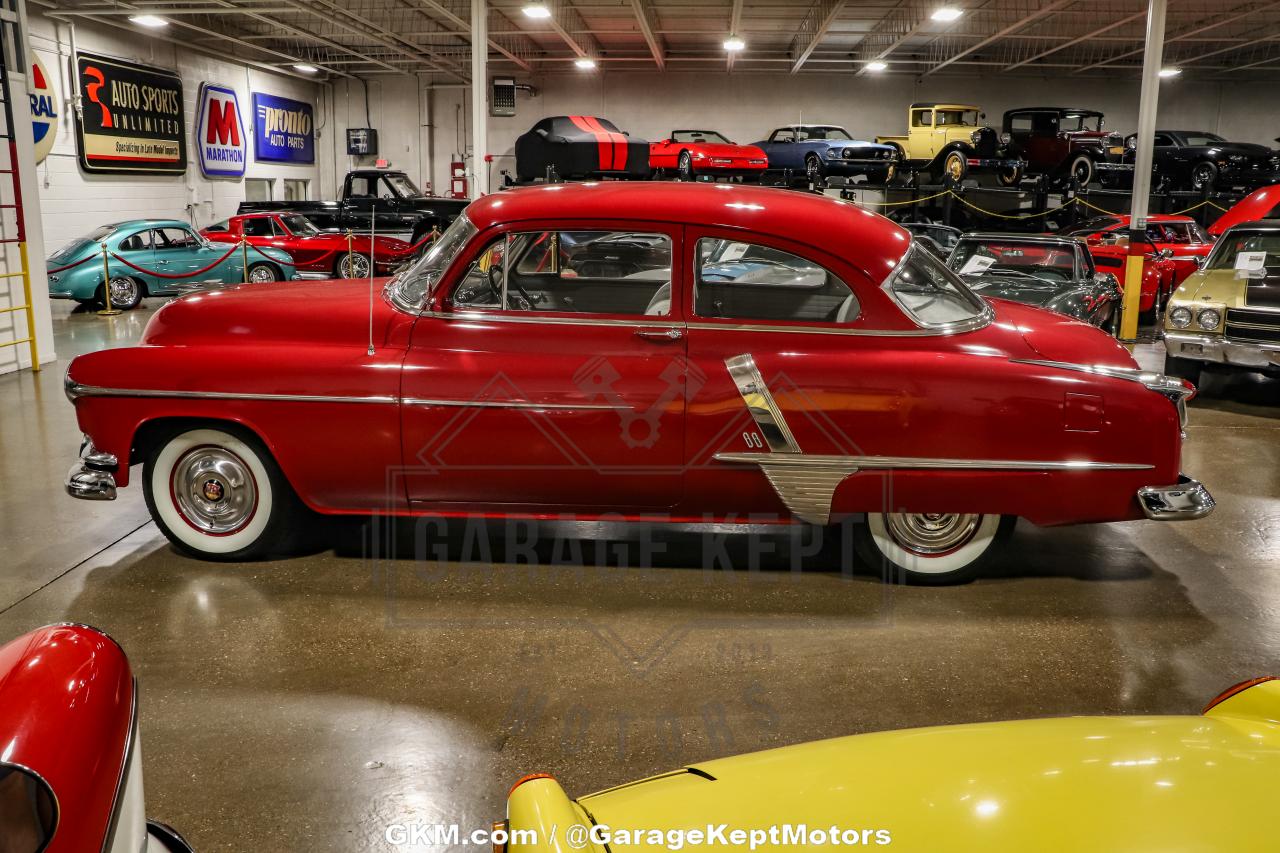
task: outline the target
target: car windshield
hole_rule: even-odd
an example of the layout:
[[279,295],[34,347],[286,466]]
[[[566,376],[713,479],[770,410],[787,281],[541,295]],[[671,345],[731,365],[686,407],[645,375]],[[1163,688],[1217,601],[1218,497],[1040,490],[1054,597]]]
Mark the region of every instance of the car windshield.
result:
[[1195,133],[1193,134],[1183,134],[1183,138],[1186,146],[1211,146],[1220,144],[1226,141],[1223,137],[1210,133]]
[[384,180],[400,198],[408,198],[421,197],[422,193],[405,174],[388,174],[383,176]]
[[1196,222],[1148,222],[1147,229],[1148,237],[1154,242],[1172,244],[1197,244],[1211,242]]
[[1102,117],[1098,115],[1091,115],[1069,114],[1061,117],[1059,123],[1060,130],[1066,132],[1096,132],[1101,130],[1103,125]]
[[971,287],[977,289],[997,283],[1002,279],[1020,278],[1032,283],[1039,281],[1056,285],[1076,278],[1076,262],[1075,247],[1072,243],[1022,240],[984,240],[962,239],[948,260],[948,266],[967,280]]
[[918,324],[928,327],[945,327],[964,323],[985,316],[990,309],[984,301],[970,290],[944,263],[913,242],[904,261],[882,286],[904,311]]
[[280,218],[291,233],[301,236],[312,236],[320,233],[320,230],[305,216],[298,214],[281,216]]
[[948,252],[952,250],[960,239],[961,232],[957,229],[949,226],[931,223],[906,222],[900,224],[913,234],[920,237],[926,237],[933,241],[937,246]]
[[101,226],[86,236],[73,239],[50,256],[50,260],[58,261],[70,259],[82,253],[85,249],[98,244],[115,230],[115,226]]
[[712,131],[690,130],[683,130],[681,131],[674,131],[671,138],[674,142],[731,144],[729,140],[719,133]]
[[[1242,253],[1258,253],[1255,258],[1261,257],[1261,268],[1266,270],[1267,274],[1280,273],[1280,231],[1230,231],[1220,238],[1206,261],[1205,270],[1228,270],[1237,268],[1237,262]],[[1257,263],[1252,263],[1251,267],[1259,269]]]
[[1121,219],[1111,216],[1099,216],[1088,219],[1077,225],[1068,228],[1060,232],[1063,236],[1084,236],[1108,229],[1120,223]]
[[798,139],[803,140],[836,140],[851,141],[852,137],[842,128],[836,127],[811,126],[798,128]]
[[461,250],[478,231],[464,214],[460,214],[415,265],[389,282],[387,286],[393,300],[406,309],[421,309],[444,273]]

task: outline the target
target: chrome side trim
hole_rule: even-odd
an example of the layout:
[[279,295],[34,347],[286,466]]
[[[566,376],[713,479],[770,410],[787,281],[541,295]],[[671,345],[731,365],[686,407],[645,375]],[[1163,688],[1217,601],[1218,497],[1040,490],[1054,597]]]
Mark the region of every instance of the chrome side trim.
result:
[[715,461],[758,465],[788,510],[798,518],[811,524],[824,525],[829,524],[834,492],[845,478],[861,470],[929,469],[1050,471],[1057,470],[1141,470],[1155,467],[1147,464],[1115,463],[1087,461],[973,460],[915,457],[853,456],[829,456],[798,453],[744,453],[730,452],[714,454]]
[[1178,483],[1171,486],[1147,486],[1138,490],[1137,496],[1146,517],[1153,520],[1170,521],[1192,520],[1205,517],[1213,511],[1216,504],[1209,492],[1200,482],[1180,474]]
[[549,411],[574,410],[613,410],[632,411],[631,407],[621,405],[601,404],[543,403],[524,401],[493,401],[489,400],[477,401],[451,400],[422,398],[413,397],[401,400],[406,405],[428,407],[490,408],[509,409],[519,409]]
[[377,404],[396,404],[400,399],[393,395],[345,396],[227,392],[112,388],[79,384],[67,378],[65,389],[68,398],[73,401],[82,397],[94,396],[161,398],[268,401],[281,402],[299,402]]
[[899,330],[881,330],[852,328],[840,326],[818,327],[755,324],[700,322],[689,322],[686,328],[700,330],[718,330],[738,332],[828,335],[883,337],[928,337],[945,335],[967,330],[947,330],[927,328],[918,328]]
[[550,316],[546,315],[528,316],[517,313],[493,313],[478,311],[429,311],[421,313],[421,317],[449,320],[510,323],[533,323],[540,324],[640,328],[683,329],[685,324],[679,322],[653,318],[646,315],[636,315],[634,320],[610,319],[587,316]]
[[1166,397],[1174,404],[1178,414],[1180,427],[1185,428],[1188,420],[1186,400],[1195,394],[1195,388],[1182,380],[1152,371],[1144,371],[1137,368],[1117,367],[1102,365],[1091,366],[1068,362],[1030,359],[1009,359],[1013,363],[1026,364],[1067,370],[1122,379],[1142,384],[1149,389]]
[[752,355],[748,353],[726,359],[725,364],[732,380],[765,441],[773,453],[799,454],[800,449],[781,411],[761,375]]

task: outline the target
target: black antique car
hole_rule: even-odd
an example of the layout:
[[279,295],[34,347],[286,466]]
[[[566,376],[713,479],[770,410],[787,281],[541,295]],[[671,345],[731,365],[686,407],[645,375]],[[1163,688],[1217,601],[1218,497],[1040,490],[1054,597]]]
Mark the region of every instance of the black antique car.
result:
[[971,289],[985,297],[1006,299],[1038,306],[1088,322],[1114,334],[1118,329],[1122,292],[1115,275],[1097,272],[1090,254],[1082,242],[1074,239],[1052,236],[997,234],[969,234],[962,236],[948,259],[948,266],[962,276]]
[[1123,172],[1132,172],[1133,165],[1123,163],[1125,148],[1121,134],[1104,130],[1104,114],[1095,110],[1059,107],[1027,107],[1006,111],[1003,116],[1002,131],[1010,153],[1027,161],[1025,175],[1043,174],[1058,182],[1073,180],[1083,187],[1088,185],[1101,174],[1118,175]]
[[[1277,182],[1280,171],[1280,154],[1264,145],[1228,141],[1216,134],[1202,131],[1157,130],[1154,137],[1152,186],[1164,190],[1228,189],[1235,187],[1253,188]],[[1134,142],[1136,137],[1132,135],[1126,139],[1126,163],[1135,160]]]
[[601,178],[645,179],[649,177],[649,142],[632,138],[607,119],[580,115],[547,117],[538,122],[527,132],[518,137],[515,144],[516,173],[518,181],[527,182],[550,176],[563,180]]

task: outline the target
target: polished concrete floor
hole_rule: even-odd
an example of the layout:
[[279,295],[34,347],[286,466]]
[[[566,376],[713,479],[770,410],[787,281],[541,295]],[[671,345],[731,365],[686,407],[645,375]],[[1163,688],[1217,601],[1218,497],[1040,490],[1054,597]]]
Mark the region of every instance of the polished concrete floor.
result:
[[[540,531],[537,566],[505,564],[499,528],[486,538],[451,529],[443,564],[376,556],[368,547],[383,533],[360,521],[328,528],[330,549],[279,562],[220,566],[179,557],[148,520],[139,488],[128,488],[115,503],[84,503],[65,497],[60,484],[80,438],[60,381],[70,355],[136,340],[149,310],[110,319],[59,309],[56,318],[60,362],[42,373],[0,376],[0,638],[63,619],[90,623],[111,632],[127,648],[141,684],[148,811],[184,830],[198,851],[340,851],[392,849],[381,840],[385,825],[419,820],[479,827],[502,814],[506,787],[524,772],[551,771],[577,794],[709,757],[876,729],[1045,715],[1113,713],[1191,713],[1232,682],[1280,668],[1280,382],[1250,376],[1212,377],[1192,409],[1184,468],[1209,486],[1220,504],[1211,519],[1185,524],[1134,523],[1058,529],[1020,525],[1002,561],[972,585],[942,589],[886,587],[828,547],[793,567],[787,539],[737,540],[728,544],[733,565],[751,565],[754,552],[772,547],[752,570],[705,570],[705,539],[688,534],[659,533],[665,553],[637,569],[646,534],[600,529],[601,541],[551,527]],[[1139,358],[1157,365],[1157,346],[1143,345]]]

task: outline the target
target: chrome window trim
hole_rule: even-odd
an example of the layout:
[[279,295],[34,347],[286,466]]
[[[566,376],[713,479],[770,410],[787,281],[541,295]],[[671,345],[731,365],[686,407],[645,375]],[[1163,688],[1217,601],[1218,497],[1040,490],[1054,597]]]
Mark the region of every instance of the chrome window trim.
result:
[[547,314],[532,315],[528,312],[510,313],[478,311],[424,311],[421,316],[435,319],[489,322],[522,323],[542,323],[560,325],[610,326],[636,328],[684,329],[686,324],[673,320],[654,319],[644,315],[634,315],[635,319],[619,319],[586,314],[575,316],[562,316]]
[[542,403],[527,401],[474,401],[438,399],[412,397],[401,400],[406,405],[428,407],[492,408],[503,409],[518,409],[542,411],[583,410],[632,411],[631,407],[623,405],[562,403]]
[[935,334],[954,334],[978,330],[991,324],[995,317],[994,310],[988,301],[968,288],[960,277],[952,271],[945,261],[937,259],[938,264],[955,279],[954,283],[980,303],[981,307],[977,315],[969,319],[947,323],[933,324],[922,322],[904,305],[892,287],[892,283],[916,251],[928,252],[918,247],[916,237],[908,232],[910,239],[908,248],[890,273],[880,284],[880,288],[907,319],[919,328],[927,330]]
[[718,330],[759,333],[766,332],[794,334],[836,335],[878,337],[931,337],[944,336],[970,330],[968,329],[956,329],[918,328],[898,330],[888,329],[865,329],[834,326],[829,327],[752,324],[743,324],[731,322],[689,322],[686,328],[700,330]]
[[68,377],[65,386],[66,396],[73,402],[82,397],[92,396],[195,399],[270,401],[271,402],[302,402],[370,404],[391,404],[399,402],[399,397],[391,395],[348,396],[332,395],[276,394],[262,393],[144,389],[114,388],[76,383]]
[[725,365],[750,414],[771,451],[778,453],[799,454],[800,449],[781,411],[763,378],[751,354],[747,353],[725,359]]

